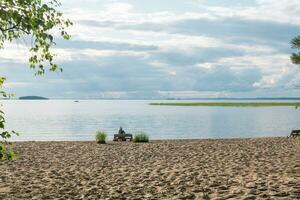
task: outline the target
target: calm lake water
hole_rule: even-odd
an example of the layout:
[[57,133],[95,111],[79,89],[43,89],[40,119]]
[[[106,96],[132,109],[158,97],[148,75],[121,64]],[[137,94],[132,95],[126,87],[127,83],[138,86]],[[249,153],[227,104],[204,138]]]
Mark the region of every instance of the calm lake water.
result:
[[253,137],[276,136],[285,136],[289,134],[292,129],[300,129],[300,109],[297,110],[292,107],[196,107],[158,106],[151,106],[147,103],[154,102],[166,102],[168,101],[138,100],[81,100],[77,103],[72,100],[11,100],[2,102],[7,121],[7,129],[12,129],[20,132],[22,136],[14,137],[14,140],[22,141],[33,140],[94,140],[96,130],[106,130],[111,140],[113,134],[117,132],[119,127],[122,126],[126,132],[134,133],[140,131],[144,131],[148,133],[151,139],[183,139],[206,138],[238,138]]

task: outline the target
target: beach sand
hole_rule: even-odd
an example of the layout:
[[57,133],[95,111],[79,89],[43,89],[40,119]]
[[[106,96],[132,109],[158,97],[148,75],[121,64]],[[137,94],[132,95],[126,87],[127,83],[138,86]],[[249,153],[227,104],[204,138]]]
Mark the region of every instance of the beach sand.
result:
[[0,162],[0,199],[300,199],[300,148],[294,139],[286,138],[259,138],[253,139],[191,140],[178,140],[154,141],[147,144],[139,144],[127,142],[110,142],[104,146],[93,142],[22,142],[12,143],[19,157],[17,160]]

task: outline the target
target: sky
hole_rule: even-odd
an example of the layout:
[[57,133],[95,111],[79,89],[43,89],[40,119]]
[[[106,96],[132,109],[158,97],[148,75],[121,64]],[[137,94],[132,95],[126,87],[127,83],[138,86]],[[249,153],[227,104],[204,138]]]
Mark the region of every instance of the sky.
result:
[[125,1],[111,0],[62,0],[60,10],[75,24],[67,30],[72,36],[71,41],[64,41],[56,36],[57,45],[52,50],[57,54],[56,61],[64,69],[64,73],[48,73],[43,76],[35,76],[28,63],[28,44],[21,40],[5,44],[5,48],[0,50],[0,75],[8,77],[4,88],[18,96],[31,95],[37,95],[55,98],[161,98],[180,97],[187,98],[220,97],[300,97],[300,67],[291,64],[289,57],[293,51],[290,47],[290,42],[292,38],[300,34],[300,0],[283,0],[279,1],[269,0],[172,0],[129,0]]

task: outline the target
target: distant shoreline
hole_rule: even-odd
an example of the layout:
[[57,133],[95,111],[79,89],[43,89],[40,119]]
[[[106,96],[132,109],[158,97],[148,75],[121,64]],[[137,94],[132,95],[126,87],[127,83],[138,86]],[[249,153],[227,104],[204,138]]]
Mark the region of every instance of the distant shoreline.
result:
[[[68,98],[48,97],[41,97],[41,99],[54,100],[118,100],[124,100],[141,101],[145,100],[154,101],[160,100],[161,101],[206,101],[204,100],[211,101],[264,101],[262,102],[269,101],[299,101],[300,103],[300,98],[296,97],[290,97],[270,98],[119,98],[121,99],[115,98]],[[35,96],[22,96],[23,97],[13,98],[1,98],[1,100],[34,100],[39,98],[30,98]],[[37,97],[39,97],[40,96],[36,96]]]
[[264,107],[283,106],[289,106],[298,107],[300,106],[300,102],[176,102],[172,103],[166,102],[168,103],[151,103],[148,105],[159,106],[204,106],[223,107]]

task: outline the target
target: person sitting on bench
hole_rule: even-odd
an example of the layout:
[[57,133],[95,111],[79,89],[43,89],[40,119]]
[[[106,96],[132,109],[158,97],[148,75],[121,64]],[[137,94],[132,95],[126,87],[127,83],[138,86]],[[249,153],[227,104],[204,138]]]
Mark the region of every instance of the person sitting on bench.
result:
[[117,141],[121,140],[122,141],[126,141],[128,138],[131,142],[133,139],[133,138],[132,134],[126,133],[122,128],[121,126],[118,132],[118,134],[114,134],[114,138],[113,141]]
[[121,126],[118,132],[118,134],[126,134],[126,133],[122,128]]

